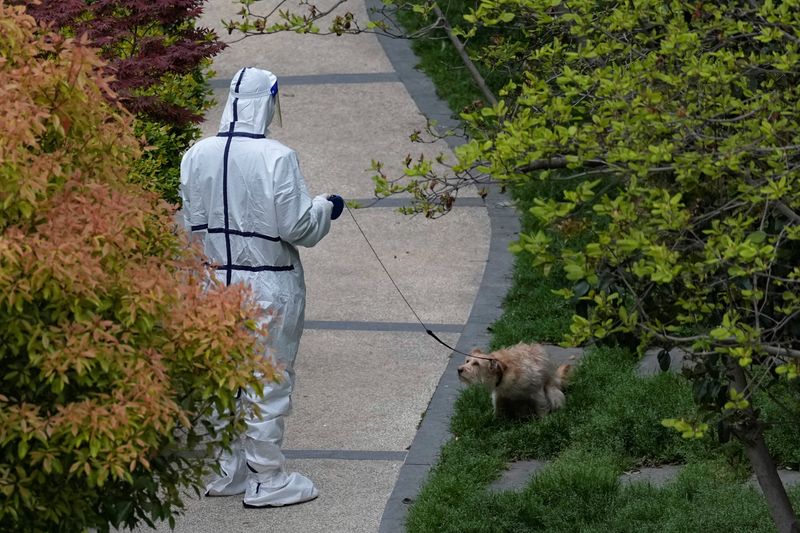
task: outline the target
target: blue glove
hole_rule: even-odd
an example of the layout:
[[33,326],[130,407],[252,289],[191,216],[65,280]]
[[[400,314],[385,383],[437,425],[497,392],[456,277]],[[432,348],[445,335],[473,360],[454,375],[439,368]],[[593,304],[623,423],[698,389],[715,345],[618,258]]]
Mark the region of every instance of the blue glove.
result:
[[333,209],[331,215],[331,220],[336,220],[340,216],[343,211],[345,205],[342,197],[338,195],[333,194],[329,195],[327,199],[333,204]]

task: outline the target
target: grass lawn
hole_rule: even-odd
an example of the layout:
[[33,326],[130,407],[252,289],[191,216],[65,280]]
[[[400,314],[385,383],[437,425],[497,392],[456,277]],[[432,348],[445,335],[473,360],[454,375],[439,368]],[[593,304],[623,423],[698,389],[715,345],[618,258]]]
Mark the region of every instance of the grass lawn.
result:
[[[477,388],[467,388],[459,397],[451,424],[454,438],[444,446],[440,460],[408,515],[409,532],[638,531],[774,531],[762,497],[742,483],[750,474],[740,446],[731,442],[722,446],[710,440],[683,440],[678,434],[661,426],[659,420],[692,410],[691,389],[682,377],[667,373],[643,379],[634,376],[635,358],[623,349],[606,347],[593,350],[582,362],[569,389],[567,408],[543,419],[522,424],[494,420],[488,393]],[[487,493],[487,485],[499,476],[507,461],[528,458],[548,459],[553,462],[519,493]],[[618,484],[618,475],[635,466],[669,464],[686,464],[677,480],[660,489],[643,484],[628,486]],[[793,501],[800,505],[800,491],[793,490]]]

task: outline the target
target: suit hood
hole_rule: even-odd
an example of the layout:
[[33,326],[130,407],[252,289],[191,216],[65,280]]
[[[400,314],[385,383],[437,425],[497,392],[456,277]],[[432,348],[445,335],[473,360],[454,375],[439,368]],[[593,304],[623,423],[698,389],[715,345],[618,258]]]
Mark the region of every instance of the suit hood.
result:
[[219,131],[229,133],[233,132],[255,134],[265,134],[274,116],[278,93],[278,86],[277,77],[269,71],[251,67],[244,67],[237,72],[232,79],[228,98],[225,106],[220,124]]

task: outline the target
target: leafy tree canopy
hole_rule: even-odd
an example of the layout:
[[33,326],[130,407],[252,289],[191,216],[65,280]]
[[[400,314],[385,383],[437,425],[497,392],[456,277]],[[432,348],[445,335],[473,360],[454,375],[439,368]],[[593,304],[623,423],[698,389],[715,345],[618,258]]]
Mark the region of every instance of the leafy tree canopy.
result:
[[135,116],[134,130],[145,150],[132,166],[130,174],[137,182],[173,203],[178,203],[179,169],[181,157],[191,143],[200,136],[199,122],[211,103],[206,70],[212,57],[221,51],[225,46],[211,30],[195,25],[205,0],[102,0],[11,0],[11,4],[24,5],[35,20],[48,24],[62,35],[77,37],[85,36],[106,62],[104,67],[112,77],[109,82],[114,92],[113,97]]
[[[468,11],[456,34],[483,43],[470,54],[487,68],[506,72],[508,81],[499,92],[499,103],[462,113],[472,139],[458,150],[452,173],[442,175],[428,159],[409,164],[405,176],[394,182],[382,173],[375,177],[379,194],[410,190],[420,202],[418,209],[432,215],[453,205],[454,192],[465,185],[485,182],[522,183],[532,180],[557,181],[568,185],[562,197],[540,197],[531,211],[543,223],[543,230],[521,236],[512,249],[525,253],[542,269],[562,268],[572,285],[561,290],[565,298],[590,303],[588,312],[574,315],[569,344],[633,332],[645,345],[680,346],[692,355],[696,399],[703,410],[696,420],[665,420],[688,437],[698,437],[719,426],[720,435],[732,432],[745,442],[749,454],[760,446],[760,423],[752,402],[754,392],[797,377],[800,366],[800,2],[747,1],[721,2],[656,1],[612,2],[601,0],[483,0]],[[584,229],[587,240],[556,254],[550,244],[563,237],[564,227]],[[783,494],[783,512],[772,512],[781,530],[798,525]],[[755,455],[749,455],[772,506],[773,499],[760,470],[771,468]],[[794,410],[799,405],[797,383],[792,384]]]

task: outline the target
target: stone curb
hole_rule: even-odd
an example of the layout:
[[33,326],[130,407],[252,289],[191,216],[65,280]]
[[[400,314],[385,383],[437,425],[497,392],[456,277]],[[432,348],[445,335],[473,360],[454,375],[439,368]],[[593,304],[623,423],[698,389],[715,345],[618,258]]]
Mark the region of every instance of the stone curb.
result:
[[[456,369],[462,359],[453,353],[434,393],[400,471],[393,491],[386,504],[379,529],[381,533],[403,533],[408,504],[414,501],[432,466],[436,464],[441,448],[450,437],[449,426],[455,400],[460,389]],[[508,244],[519,232],[518,214],[506,197],[492,187],[485,201],[491,225],[489,254],[483,277],[469,317],[456,346],[456,350],[466,352],[476,346],[486,346],[491,338],[487,329],[501,314],[503,300],[509,287],[513,269],[513,259],[508,250]],[[418,61],[407,40],[391,38],[379,35],[378,39],[401,81],[420,110],[426,117],[436,120],[439,128],[454,128],[459,123],[451,118],[451,111],[446,103],[437,97],[433,82],[423,73],[415,69]],[[365,0],[369,11],[382,7],[380,0]],[[460,144],[460,138],[447,138],[451,149]]]

